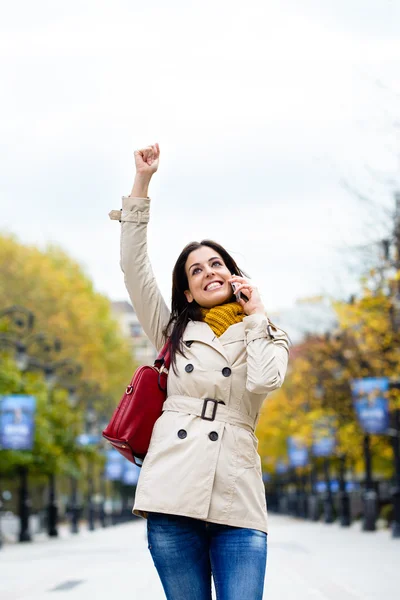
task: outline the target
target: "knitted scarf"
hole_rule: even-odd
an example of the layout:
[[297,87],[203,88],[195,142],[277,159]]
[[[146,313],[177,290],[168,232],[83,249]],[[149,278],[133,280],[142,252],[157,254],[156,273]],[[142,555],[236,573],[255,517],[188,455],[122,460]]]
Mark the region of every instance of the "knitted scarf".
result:
[[216,306],[210,309],[205,308],[201,308],[203,319],[210,327],[218,338],[227,330],[229,326],[242,321],[245,315],[242,306],[235,302],[225,304]]

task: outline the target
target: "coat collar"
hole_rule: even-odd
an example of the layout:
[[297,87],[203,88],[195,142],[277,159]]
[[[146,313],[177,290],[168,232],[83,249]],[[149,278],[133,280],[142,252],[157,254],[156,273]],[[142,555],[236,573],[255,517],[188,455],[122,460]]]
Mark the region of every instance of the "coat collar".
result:
[[231,326],[218,338],[207,323],[199,321],[189,321],[183,336],[183,342],[194,341],[199,341],[208,345],[215,349],[217,351],[229,362],[227,354],[224,347],[225,345],[235,341],[244,340],[244,323],[237,323]]

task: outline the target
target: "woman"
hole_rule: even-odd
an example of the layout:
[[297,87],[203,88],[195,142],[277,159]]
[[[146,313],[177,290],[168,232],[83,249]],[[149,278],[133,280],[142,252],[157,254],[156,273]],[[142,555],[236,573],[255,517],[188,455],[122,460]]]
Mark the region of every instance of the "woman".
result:
[[144,461],[135,498],[134,513],[147,518],[149,548],[168,600],[211,600],[211,574],[219,600],[258,600],[262,598],[267,554],[267,517],[265,493],[254,431],[265,396],[282,384],[286,372],[288,357],[288,336],[270,324],[258,290],[247,281],[231,256],[218,244],[208,241],[189,244],[182,252],[173,270],[172,311],[168,309],[159,291],[148,259],[146,237],[150,203],[148,188],[152,175],[158,170],[160,150],[156,144],[135,152],[136,176],[131,195],[123,198],[123,210],[117,216],[122,222],[121,265],[131,300],[144,331],[157,349],[162,347],[168,334],[171,341],[173,361],[168,377],[167,397],[162,415],[155,424],[148,453]]

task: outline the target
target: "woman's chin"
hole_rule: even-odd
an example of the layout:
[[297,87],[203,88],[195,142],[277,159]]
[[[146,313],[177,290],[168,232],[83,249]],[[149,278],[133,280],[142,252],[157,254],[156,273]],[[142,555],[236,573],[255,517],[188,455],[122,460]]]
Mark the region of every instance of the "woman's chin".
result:
[[206,298],[199,302],[199,303],[201,307],[209,309],[219,305],[221,305],[231,301],[231,296],[226,293],[222,294],[215,294],[214,293],[213,298]]

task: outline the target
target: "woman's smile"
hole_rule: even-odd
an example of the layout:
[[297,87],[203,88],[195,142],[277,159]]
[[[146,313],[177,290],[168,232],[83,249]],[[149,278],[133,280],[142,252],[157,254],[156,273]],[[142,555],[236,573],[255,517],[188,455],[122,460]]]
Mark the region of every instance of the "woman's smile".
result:
[[214,281],[216,282],[212,282],[206,285],[205,290],[206,291],[213,291],[220,288],[222,285],[223,287],[223,282],[219,281]]

